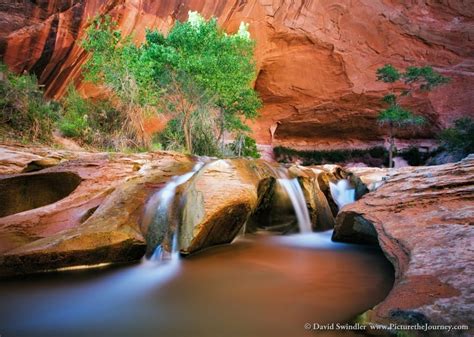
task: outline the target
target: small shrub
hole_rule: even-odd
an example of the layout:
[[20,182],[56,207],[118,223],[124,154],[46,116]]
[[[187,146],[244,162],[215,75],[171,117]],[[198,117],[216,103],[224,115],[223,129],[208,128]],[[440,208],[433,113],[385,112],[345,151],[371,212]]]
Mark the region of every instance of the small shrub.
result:
[[64,113],[58,124],[60,130],[65,137],[79,138],[83,138],[87,132],[88,128],[88,113],[90,109],[90,104],[77,93],[73,88],[69,88],[68,92],[63,102]]
[[461,154],[465,156],[471,153],[474,153],[474,121],[469,117],[465,117],[458,119],[454,122],[454,126],[452,128],[448,128],[442,131],[439,138],[443,146],[450,152],[456,152]]
[[[193,154],[208,156],[215,156],[220,157],[223,155],[219,146],[218,140],[215,136],[216,124],[216,119],[206,111],[200,109],[196,113],[191,116],[190,126],[190,130],[193,134],[192,143]],[[162,145],[164,149],[169,150],[183,152],[188,152],[186,148],[186,143],[183,125],[182,118],[178,117],[169,121],[165,129],[157,138]]]
[[386,165],[388,164],[388,152],[382,147],[376,147],[368,149],[341,150],[319,151],[301,151],[284,147],[274,147],[274,153],[277,160],[281,162],[292,162],[298,159],[303,161],[303,165],[339,164],[342,164],[350,162],[361,162],[374,167]]
[[128,135],[122,129],[123,113],[113,106],[109,101],[103,100],[92,100],[83,98],[74,88],[70,88],[62,102],[63,106],[63,113],[62,118],[58,121],[58,126],[64,136],[73,138],[80,143],[84,145],[88,145],[99,148],[114,150],[121,150],[139,148]]
[[156,140],[161,144],[165,150],[169,150],[173,151],[184,152],[184,133],[182,129],[180,119],[171,119],[168,123],[165,129],[161,133],[156,136]]
[[59,116],[60,106],[55,102],[45,100],[43,94],[34,75],[17,75],[9,71],[4,64],[0,64],[0,119],[4,135],[9,138],[31,141],[48,142],[52,140],[52,133],[55,123]]
[[239,134],[236,138],[234,142],[230,144],[230,149],[236,156],[240,156],[256,158],[261,158],[257,148],[256,140],[249,136],[244,134]]

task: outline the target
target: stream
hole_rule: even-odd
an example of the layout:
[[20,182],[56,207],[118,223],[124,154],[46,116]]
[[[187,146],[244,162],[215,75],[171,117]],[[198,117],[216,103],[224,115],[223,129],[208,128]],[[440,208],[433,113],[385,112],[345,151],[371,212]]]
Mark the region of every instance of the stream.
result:
[[156,262],[145,260],[140,264],[100,269],[47,273],[0,281],[0,333],[2,337],[45,336],[200,336],[213,337],[300,336],[361,336],[351,332],[327,332],[305,331],[304,323],[318,323],[347,322],[383,300],[391,289],[393,282],[393,269],[380,250],[372,247],[344,244],[331,242],[331,231],[326,232],[277,236],[263,233],[238,237],[232,244],[214,247],[187,258]]

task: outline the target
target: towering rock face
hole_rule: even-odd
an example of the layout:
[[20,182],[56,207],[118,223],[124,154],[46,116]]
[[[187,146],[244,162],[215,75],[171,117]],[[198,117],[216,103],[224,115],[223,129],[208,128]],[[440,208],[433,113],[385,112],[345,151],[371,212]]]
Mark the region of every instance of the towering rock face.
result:
[[[186,20],[188,10],[197,10],[207,17],[215,15],[226,30],[235,31],[242,20],[250,23],[251,34],[257,41],[256,55],[259,74],[255,84],[264,102],[261,117],[251,124],[260,144],[284,145],[301,148],[326,148],[368,146],[383,139],[383,131],[377,128],[376,117],[386,86],[375,81],[375,70],[386,63],[401,67],[409,65],[432,65],[443,74],[453,79],[449,85],[430,93],[407,98],[407,104],[428,118],[430,126],[417,131],[416,139],[431,139],[435,130],[464,115],[474,116],[474,7],[467,1],[435,1],[431,0],[403,2],[382,0],[333,1],[329,0],[251,0],[227,1],[189,0],[185,1],[133,0],[65,0],[32,2],[0,2],[0,53],[7,64],[16,71],[31,71],[37,74],[50,97],[60,97],[70,83],[75,83],[87,94],[92,92],[88,86],[80,83],[80,69],[87,56],[75,43],[83,34],[88,19],[98,13],[109,13],[118,20],[120,29],[126,34],[133,33],[137,40],[143,40],[145,28],[155,28],[166,31],[176,19]],[[410,135],[401,133],[400,138]]]

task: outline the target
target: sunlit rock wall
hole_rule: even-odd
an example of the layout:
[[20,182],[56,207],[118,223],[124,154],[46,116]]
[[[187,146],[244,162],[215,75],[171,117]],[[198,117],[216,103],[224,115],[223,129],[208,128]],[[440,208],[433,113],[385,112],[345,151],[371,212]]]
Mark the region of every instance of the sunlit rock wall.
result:
[[80,84],[80,69],[87,56],[75,43],[82,35],[89,19],[97,13],[109,13],[117,19],[124,34],[133,33],[137,40],[143,40],[145,27],[153,27],[166,31],[176,19],[186,20],[188,10],[198,10],[206,17],[217,16],[221,25],[230,31],[235,31],[242,20],[249,22],[251,34],[257,41],[256,55],[259,74],[255,84],[264,102],[261,117],[251,124],[259,144],[285,145],[300,148],[334,148],[363,147],[378,143],[383,139],[383,131],[377,127],[376,117],[386,86],[375,81],[375,70],[386,63],[402,67],[409,65],[432,65],[443,74],[452,78],[451,83],[428,94],[420,94],[408,99],[406,103],[416,111],[425,114],[431,125],[411,133],[401,133],[400,137],[413,137],[420,140],[433,138],[434,132],[460,116],[474,114],[474,7],[470,1],[404,1],[374,0],[335,1],[327,0],[252,0],[218,1],[196,0],[183,1],[133,0],[40,0],[36,1],[0,1],[0,53],[5,63],[18,72],[29,71],[35,72],[45,86],[48,97],[60,97],[71,82],[77,84],[85,94],[91,94],[90,85]]

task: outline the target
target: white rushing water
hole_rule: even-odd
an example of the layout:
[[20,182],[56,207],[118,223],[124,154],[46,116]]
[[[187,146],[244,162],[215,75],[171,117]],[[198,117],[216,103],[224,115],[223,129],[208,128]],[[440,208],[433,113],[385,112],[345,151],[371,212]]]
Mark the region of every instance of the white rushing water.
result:
[[279,184],[283,187],[291,201],[297,218],[300,233],[308,233],[312,232],[312,226],[303,192],[297,178],[289,179],[285,178],[281,178],[277,180]]
[[[183,184],[193,177],[193,175],[199,171],[205,163],[203,162],[198,162],[189,173],[173,177],[168,183],[151,197],[145,208],[145,215],[143,221],[143,226],[146,230],[151,223],[156,215],[161,216],[162,221],[167,221],[170,206],[174,199],[177,187]],[[153,261],[160,262],[164,260],[176,260],[179,254],[178,233],[178,229],[176,229],[173,234],[171,246],[171,252],[166,251],[161,244],[158,245],[149,259]]]
[[340,210],[344,206],[355,201],[355,190],[347,179],[342,179],[335,184],[331,182],[329,183],[330,187],[330,191],[333,198]]
[[297,178],[289,178],[288,169],[282,166],[275,167],[270,164],[266,164],[268,168],[273,174],[274,176],[278,177],[277,182],[283,189],[285,191],[291,202],[296,215],[300,233],[312,233],[312,226],[307,207],[305,198],[302,190]]

